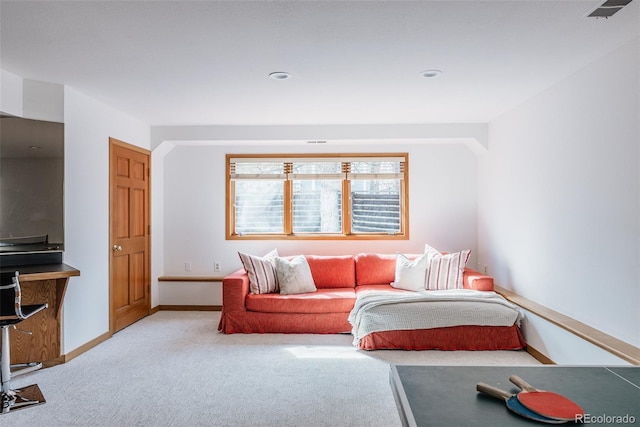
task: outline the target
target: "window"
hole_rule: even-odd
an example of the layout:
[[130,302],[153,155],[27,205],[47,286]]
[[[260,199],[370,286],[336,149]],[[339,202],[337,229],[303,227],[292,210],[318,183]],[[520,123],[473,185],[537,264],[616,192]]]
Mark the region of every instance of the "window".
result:
[[227,155],[226,161],[227,169],[227,239],[257,239],[262,238],[285,239],[341,238],[352,239],[408,239],[407,180],[408,154],[398,154],[262,155]]

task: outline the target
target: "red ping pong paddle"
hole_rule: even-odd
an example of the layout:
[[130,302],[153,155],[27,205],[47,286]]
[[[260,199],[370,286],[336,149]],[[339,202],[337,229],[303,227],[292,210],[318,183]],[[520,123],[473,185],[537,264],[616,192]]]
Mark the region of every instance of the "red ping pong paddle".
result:
[[517,375],[512,375],[508,379],[523,390],[517,394],[518,400],[527,408],[545,417],[565,421],[574,421],[584,415],[584,410],[576,403],[564,396],[550,391],[539,390],[529,384]]
[[481,382],[477,384],[476,389],[480,392],[504,401],[508,409],[512,412],[525,418],[549,424],[561,424],[567,422],[562,420],[557,420],[545,417],[535,412],[530,410],[520,403],[516,395]]

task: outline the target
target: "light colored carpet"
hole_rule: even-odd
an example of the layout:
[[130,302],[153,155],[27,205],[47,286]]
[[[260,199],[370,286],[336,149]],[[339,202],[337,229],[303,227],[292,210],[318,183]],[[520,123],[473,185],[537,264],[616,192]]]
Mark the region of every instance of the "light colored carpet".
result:
[[17,426],[379,426],[387,427],[399,426],[400,422],[389,384],[389,364],[458,365],[533,365],[539,363],[525,352],[515,351],[482,352],[392,351],[363,352],[351,347],[351,335],[221,334],[216,331],[219,312],[178,312],[162,311],[144,319],[116,334],[110,339],[67,363],[15,378],[14,386],[38,383],[48,403],[0,416],[0,425]]

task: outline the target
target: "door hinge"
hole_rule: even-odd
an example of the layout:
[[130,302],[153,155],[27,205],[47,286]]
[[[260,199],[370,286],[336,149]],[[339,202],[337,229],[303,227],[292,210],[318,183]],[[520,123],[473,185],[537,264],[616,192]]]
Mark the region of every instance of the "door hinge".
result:
[[148,226],[148,235],[152,234],[151,233],[151,228],[149,224]]

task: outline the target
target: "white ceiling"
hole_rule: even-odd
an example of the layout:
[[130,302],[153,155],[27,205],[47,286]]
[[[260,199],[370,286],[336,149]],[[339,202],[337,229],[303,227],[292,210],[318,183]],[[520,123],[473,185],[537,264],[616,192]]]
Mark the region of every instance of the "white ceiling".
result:
[[[517,1],[193,1],[94,1],[44,2],[0,1],[0,68],[28,79],[64,84],[152,125],[487,123],[640,34],[640,0],[634,1],[608,20],[585,17],[603,0]],[[440,78],[424,79],[419,73],[432,67],[445,72]],[[268,77],[273,71],[287,71],[294,77],[279,82]]]

